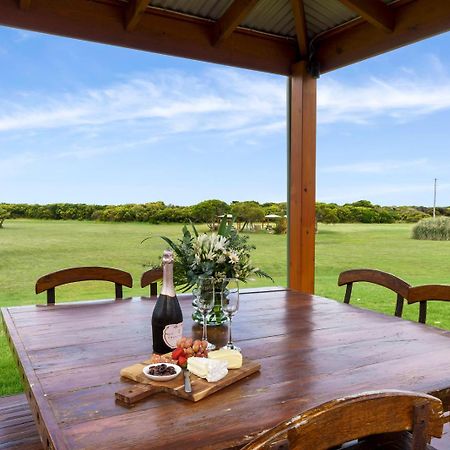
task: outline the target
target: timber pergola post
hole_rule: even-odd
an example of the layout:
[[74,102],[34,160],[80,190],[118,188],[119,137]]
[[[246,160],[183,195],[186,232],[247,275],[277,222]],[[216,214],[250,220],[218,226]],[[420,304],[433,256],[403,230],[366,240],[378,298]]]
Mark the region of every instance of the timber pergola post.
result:
[[293,65],[288,84],[288,215],[288,284],[290,288],[314,294],[315,254],[315,228],[316,224],[315,213],[316,189],[316,99],[317,81],[307,72],[307,62],[300,62]]

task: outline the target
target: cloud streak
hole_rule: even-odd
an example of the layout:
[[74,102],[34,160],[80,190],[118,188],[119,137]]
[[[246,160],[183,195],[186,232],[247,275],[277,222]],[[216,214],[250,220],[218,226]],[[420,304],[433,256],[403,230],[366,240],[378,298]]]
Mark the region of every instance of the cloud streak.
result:
[[426,76],[422,76],[414,72],[405,70],[395,78],[387,79],[372,77],[366,82],[362,84],[343,83],[331,77],[325,79],[319,84],[318,98],[319,122],[324,124],[342,122],[365,124],[375,119],[388,116],[398,122],[403,122],[438,111],[450,109],[450,78],[441,67],[435,64],[434,70]]
[[65,93],[49,97],[32,93],[18,99],[0,102],[1,110],[8,112],[0,117],[0,132],[9,132],[23,130],[49,129],[71,127],[96,127],[122,123],[126,125],[144,126],[171,133],[218,131],[238,131],[250,127],[270,125],[271,121],[284,119],[285,111],[280,106],[284,104],[285,90],[279,79],[252,74],[245,76],[233,70],[217,69],[206,73],[203,77],[188,77],[178,72],[161,72],[138,77],[100,89],[91,89],[73,93]]
[[[207,71],[192,77],[176,71],[157,71],[132,77],[102,88],[47,94],[34,92],[18,93],[9,98],[0,100],[0,134],[28,130],[38,131],[74,127],[82,129],[111,127],[119,124],[129,127],[144,127],[159,133],[222,132],[235,134],[268,133],[284,133],[286,113],[286,86],[283,78],[225,68]],[[318,100],[318,124],[345,123],[366,124],[376,119],[387,116],[397,121],[407,121],[419,116],[450,108],[450,79],[439,65],[435,64],[434,72],[427,78],[405,70],[397,78],[391,79],[372,78],[362,84],[346,83],[329,76],[319,81]]]

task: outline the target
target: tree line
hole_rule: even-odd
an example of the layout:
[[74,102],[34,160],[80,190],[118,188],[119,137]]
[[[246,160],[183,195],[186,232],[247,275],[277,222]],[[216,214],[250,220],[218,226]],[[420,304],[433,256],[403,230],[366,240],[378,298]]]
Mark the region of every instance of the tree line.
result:
[[[184,223],[191,221],[195,223],[207,223],[212,225],[217,222],[219,216],[230,213],[242,227],[263,222],[266,215],[273,214],[280,216],[279,221],[283,221],[287,213],[287,202],[276,203],[272,202],[264,203],[253,201],[234,202],[228,203],[216,199],[204,201],[190,206],[179,206],[165,203],[160,201],[140,204],[102,205],[64,203],[44,204],[22,204],[0,203],[0,222],[6,218],[24,218],[58,220],[92,220],[110,222]],[[333,203],[316,203],[316,217],[318,222],[327,223],[373,223],[416,222],[423,218],[430,217],[432,213],[432,208],[417,206],[382,206],[373,204],[366,200],[340,205]],[[436,209],[436,214],[442,216],[450,216],[450,207],[440,207]]]

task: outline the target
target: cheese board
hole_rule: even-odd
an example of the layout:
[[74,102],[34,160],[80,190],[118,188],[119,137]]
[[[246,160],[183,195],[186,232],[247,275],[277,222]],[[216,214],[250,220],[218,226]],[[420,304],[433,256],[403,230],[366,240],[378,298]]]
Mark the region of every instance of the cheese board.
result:
[[143,374],[142,370],[149,362],[139,363],[121,370],[121,376],[124,381],[134,381],[134,383],[125,388],[118,391],[115,394],[116,401],[120,404],[127,407],[131,407],[137,403],[157,393],[162,392],[196,402],[226,387],[255,373],[260,371],[261,366],[260,363],[244,358],[242,368],[229,370],[227,375],[222,379],[216,382],[208,382],[204,379],[192,374],[190,376],[192,392],[188,393],[184,391],[184,378],[182,373],[173,380],[162,382],[153,381],[149,379]]

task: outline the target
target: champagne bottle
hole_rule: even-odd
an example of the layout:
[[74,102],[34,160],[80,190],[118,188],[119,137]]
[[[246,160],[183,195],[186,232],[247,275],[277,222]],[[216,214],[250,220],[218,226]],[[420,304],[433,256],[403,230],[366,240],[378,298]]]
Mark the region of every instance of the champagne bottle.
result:
[[168,250],[163,253],[162,263],[163,267],[163,280],[162,289],[153,311],[152,322],[153,349],[154,353],[162,354],[170,352],[176,347],[176,341],[182,337],[183,318],[181,309],[175,292],[173,278],[173,252]]

